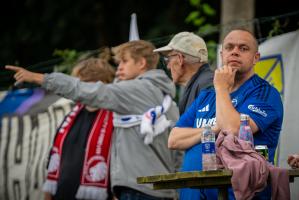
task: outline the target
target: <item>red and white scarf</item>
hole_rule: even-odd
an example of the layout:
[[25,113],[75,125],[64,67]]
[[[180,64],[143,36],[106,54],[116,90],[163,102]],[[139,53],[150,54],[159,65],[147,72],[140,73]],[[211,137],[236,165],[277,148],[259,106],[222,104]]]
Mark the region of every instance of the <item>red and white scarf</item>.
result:
[[[112,112],[106,110],[100,109],[97,114],[89,134],[86,146],[85,156],[80,181],[80,185],[76,195],[76,199],[93,199],[102,200],[107,198],[107,194],[109,175],[110,153],[112,130],[113,132]],[[77,104],[65,119],[58,131],[55,137],[54,143],[50,153],[50,159],[48,169],[48,173],[46,181],[43,187],[43,191],[48,192],[55,195],[57,188],[57,183],[59,176],[60,163],[61,159],[63,143],[69,132],[76,118],[84,106],[79,104]]]

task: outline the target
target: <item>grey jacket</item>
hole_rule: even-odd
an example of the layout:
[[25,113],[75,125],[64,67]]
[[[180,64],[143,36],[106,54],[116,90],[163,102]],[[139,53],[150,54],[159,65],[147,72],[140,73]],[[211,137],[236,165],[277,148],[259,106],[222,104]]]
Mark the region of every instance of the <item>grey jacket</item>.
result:
[[[161,105],[165,94],[170,94],[173,98],[175,95],[175,86],[167,76],[164,71],[155,69],[145,73],[132,80],[118,82],[111,84],[103,84],[102,82],[90,83],[80,82],[79,79],[59,73],[46,74],[42,87],[66,98],[94,107],[107,109],[122,115],[130,115],[128,114],[140,115],[144,113],[149,109],[158,105]],[[175,192],[171,190],[166,191],[158,190],[154,191],[150,185],[141,185],[136,183],[136,178],[140,176],[146,176],[158,174],[172,173],[175,169],[175,162],[174,153],[167,148],[168,134],[170,130],[157,136],[151,145],[145,145],[139,134],[140,130],[139,126],[135,126],[128,128],[114,128],[111,153],[111,162],[110,175],[112,188],[116,186],[126,186],[156,197],[165,197],[169,198],[174,197]],[[168,119],[176,122],[179,116],[178,108],[173,104],[166,114]]]
[[202,89],[213,86],[213,79],[214,73],[210,68],[209,64],[204,64],[204,65],[200,67],[198,71],[195,73],[187,84],[182,97],[179,103],[179,107],[180,115],[182,115],[193,102],[197,97]]

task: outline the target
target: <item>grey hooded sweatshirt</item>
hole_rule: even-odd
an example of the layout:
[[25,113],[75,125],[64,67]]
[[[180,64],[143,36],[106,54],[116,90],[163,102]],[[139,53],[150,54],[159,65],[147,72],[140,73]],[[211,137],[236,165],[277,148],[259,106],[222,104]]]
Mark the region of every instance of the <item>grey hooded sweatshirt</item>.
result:
[[[92,83],[81,82],[79,79],[59,73],[46,74],[42,87],[66,98],[97,108],[107,109],[122,115],[142,115],[151,108],[162,104],[165,94],[169,94],[173,99],[175,95],[175,86],[167,76],[163,70],[154,69],[146,72],[133,79],[110,84],[103,84],[102,82]],[[171,198],[175,196],[175,190],[153,190],[151,185],[137,184],[136,178],[142,176],[146,176],[169,173],[175,172],[175,163],[174,152],[168,149],[167,144],[170,129],[155,137],[153,143],[149,145],[144,144],[143,139],[140,135],[140,125],[127,128],[114,127],[111,151],[110,173],[111,185],[112,189],[116,186],[125,186],[153,196],[160,197]],[[168,120],[177,121],[179,116],[179,112],[177,107],[174,103],[166,114]]]

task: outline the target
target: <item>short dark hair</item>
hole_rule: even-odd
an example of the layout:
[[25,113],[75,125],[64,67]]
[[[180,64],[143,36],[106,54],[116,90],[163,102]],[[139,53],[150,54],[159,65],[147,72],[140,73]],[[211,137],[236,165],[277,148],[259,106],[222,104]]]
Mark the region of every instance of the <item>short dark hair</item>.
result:
[[249,30],[243,27],[239,27],[235,28],[228,30],[223,38],[222,43],[222,45],[224,41],[228,34],[229,35],[231,32],[236,31],[242,31],[246,32],[250,34],[254,40],[254,43],[256,44],[254,44],[256,48],[257,51],[258,49],[258,43],[257,39],[252,31]]

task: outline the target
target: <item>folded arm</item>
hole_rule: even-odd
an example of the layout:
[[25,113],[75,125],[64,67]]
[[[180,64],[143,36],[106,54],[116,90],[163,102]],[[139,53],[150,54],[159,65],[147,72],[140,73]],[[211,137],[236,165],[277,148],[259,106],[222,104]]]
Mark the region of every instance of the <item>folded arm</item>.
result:
[[174,127],[170,133],[168,141],[168,148],[173,149],[184,150],[189,148],[192,146],[193,146],[201,141],[201,137],[202,129],[200,128],[182,128]]
[[[203,128],[184,128],[174,127],[170,133],[168,141],[168,148],[172,149],[185,150],[201,142],[201,140]],[[221,131],[216,127],[218,126],[214,126],[213,128],[212,126],[212,131],[216,133],[214,134],[218,134]]]

